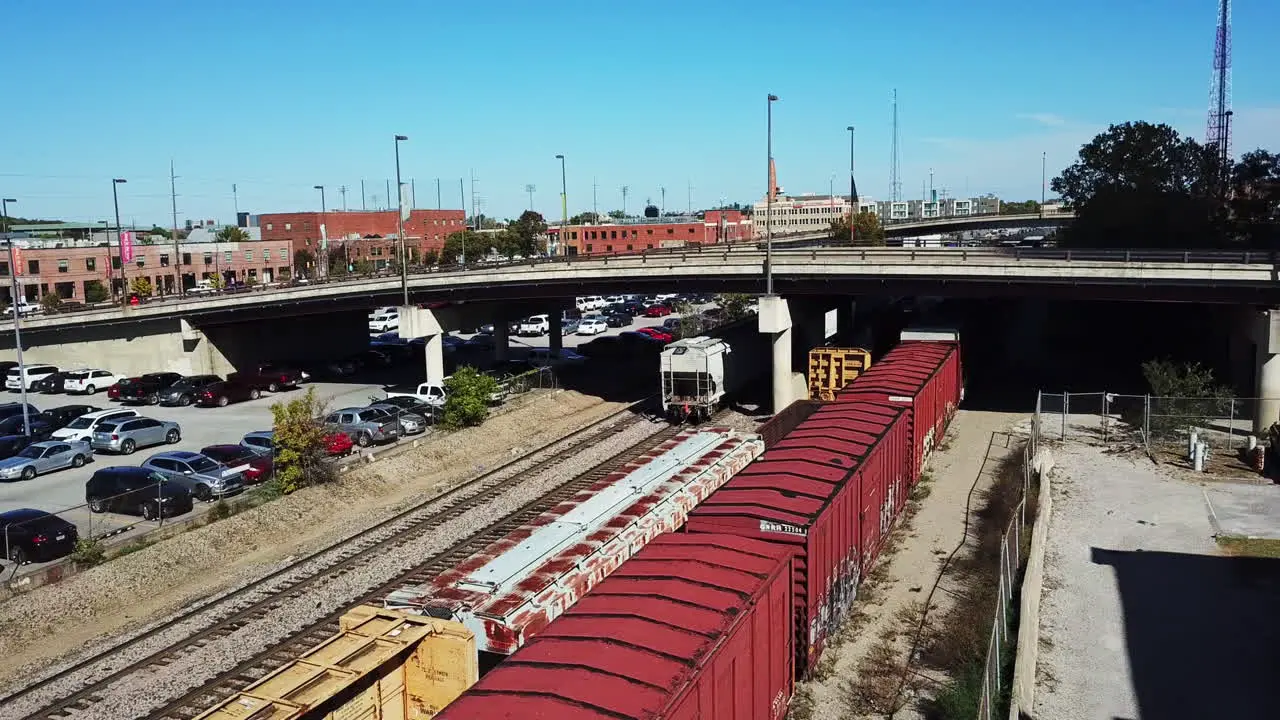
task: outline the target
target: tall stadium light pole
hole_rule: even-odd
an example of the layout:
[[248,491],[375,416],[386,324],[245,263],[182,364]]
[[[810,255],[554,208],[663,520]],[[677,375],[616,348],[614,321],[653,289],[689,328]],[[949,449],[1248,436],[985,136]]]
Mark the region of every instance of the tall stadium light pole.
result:
[[567,179],[565,161],[565,157],[562,153],[554,156],[560,160],[562,168],[562,191],[561,195],[562,205],[562,224],[560,229],[558,246],[555,254],[559,254],[561,249],[565,242],[567,237],[568,216],[567,215]]
[[328,255],[327,230],[327,209],[325,197],[325,186],[321,185],[316,185],[312,187],[320,192],[322,208],[320,228],[320,253],[317,254],[317,275],[327,277],[329,260]]
[[398,197],[397,209],[398,229],[400,249],[400,265],[403,300],[403,306],[409,306],[409,299],[407,281],[407,264],[408,260],[406,239],[404,235],[404,215],[403,188],[401,180],[399,148],[399,142],[409,140],[405,135],[394,135],[396,167],[397,193]]
[[851,124],[847,129],[850,135],[850,161],[849,165],[850,181],[850,200],[853,213],[857,214],[857,204],[858,200],[856,191],[856,187],[854,157],[854,136],[855,128]]
[[112,182],[113,196],[113,202],[115,213],[115,222],[117,238],[117,250],[120,261],[120,275],[122,286],[121,295],[122,303],[127,305],[128,301],[128,291],[124,257],[123,254],[121,228],[118,200],[117,186],[127,182],[126,179],[114,178]]
[[774,190],[773,185],[772,160],[772,104],[778,100],[777,95],[769,94],[767,98],[767,174],[766,217],[766,257],[765,261],[766,277],[766,295],[773,295],[772,252],[772,207]]
[[1042,189],[1039,213],[1040,217],[1044,218],[1044,206],[1046,198],[1047,168],[1047,152],[1042,152]]
[[3,234],[5,234],[8,248],[11,283],[11,306],[14,316],[14,328],[16,355],[19,370],[24,434],[30,438],[31,432],[27,401],[26,381],[25,374],[22,370],[25,366],[23,359],[20,332],[21,316],[18,300],[19,287],[17,279],[18,271],[16,266],[13,245],[13,239],[7,237],[8,227],[7,204],[19,202],[15,199],[9,198],[0,198],[0,223],[3,223]]

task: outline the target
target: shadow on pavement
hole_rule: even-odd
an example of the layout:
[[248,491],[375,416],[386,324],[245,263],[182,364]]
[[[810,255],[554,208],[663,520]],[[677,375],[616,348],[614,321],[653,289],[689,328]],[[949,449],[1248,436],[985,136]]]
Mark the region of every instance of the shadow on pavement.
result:
[[1280,595],[1280,560],[1157,552],[1108,550],[1094,547],[1091,554],[1092,562],[1113,567],[1122,604],[1126,645],[1140,717],[1155,720],[1201,720],[1205,718],[1272,718],[1280,716]]

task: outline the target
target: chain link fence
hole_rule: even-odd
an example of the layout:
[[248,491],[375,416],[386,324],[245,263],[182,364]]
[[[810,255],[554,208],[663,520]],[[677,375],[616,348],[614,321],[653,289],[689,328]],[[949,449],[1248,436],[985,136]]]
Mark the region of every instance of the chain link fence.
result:
[[994,609],[983,671],[977,716],[979,720],[992,720],[998,716],[1011,665],[1011,643],[1016,642],[1017,629],[1015,608],[1021,585],[1023,563],[1030,543],[1030,528],[1035,519],[1033,510],[1029,510],[1028,501],[1036,480],[1034,463],[1041,436],[1041,414],[1038,409],[1032,418],[1030,434],[1022,450],[1021,466],[1023,483],[1021,497],[1001,538],[997,597]]
[[1222,397],[1201,398],[1171,397],[1094,392],[1090,393],[1041,393],[1040,415],[1046,437],[1062,441],[1069,440],[1107,446],[1127,445],[1141,448],[1148,452],[1179,452],[1187,446],[1192,431],[1212,448],[1231,454],[1246,445],[1253,432],[1253,418],[1261,399]]

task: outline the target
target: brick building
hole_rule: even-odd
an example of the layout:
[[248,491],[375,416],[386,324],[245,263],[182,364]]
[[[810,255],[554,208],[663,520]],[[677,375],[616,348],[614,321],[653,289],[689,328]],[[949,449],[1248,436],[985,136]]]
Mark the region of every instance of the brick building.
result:
[[[137,278],[147,278],[158,295],[176,293],[179,274],[185,287],[191,287],[199,280],[221,275],[225,282],[278,282],[292,277],[292,247],[286,242],[215,243],[180,243],[176,253],[171,243],[134,246],[134,258],[125,269],[125,278],[130,283]],[[35,303],[49,291],[64,299],[86,301],[86,284],[97,281],[117,295],[120,290],[120,257],[116,246],[82,247],[23,247],[23,240],[16,240],[15,254],[20,295]],[[8,254],[0,254],[0,298],[12,302],[9,278],[11,270]]]
[[[257,219],[263,242],[270,243],[288,242],[295,252],[304,248],[313,253],[319,251],[323,222],[331,251],[342,251],[352,259],[367,259],[376,264],[394,259],[397,251],[397,211],[348,211],[273,213],[260,214]],[[465,213],[461,210],[432,210],[414,209],[404,224],[408,247],[417,251],[419,256],[429,250],[440,251],[448,234],[465,230]]]
[[707,211],[704,218],[688,217],[651,219],[647,218],[631,218],[608,223],[568,226],[562,229],[565,237],[561,239],[562,227],[548,228],[549,239],[558,247],[558,255],[609,254],[699,244],[727,243],[750,241],[754,236],[751,220],[738,211],[726,210],[722,211]]

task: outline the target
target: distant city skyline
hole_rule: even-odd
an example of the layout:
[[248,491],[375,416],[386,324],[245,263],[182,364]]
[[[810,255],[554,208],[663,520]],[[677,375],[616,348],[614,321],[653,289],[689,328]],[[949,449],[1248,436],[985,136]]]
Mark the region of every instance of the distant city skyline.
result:
[[[889,199],[890,93],[899,93],[902,196],[918,199],[932,169],[934,188],[956,198],[992,193],[1009,200],[1040,199],[1040,154],[1046,153],[1050,179],[1073,160],[1079,147],[1111,123],[1139,120],[1168,123],[1198,141],[1204,138],[1216,3],[1209,0],[1168,0],[1160,12],[1088,0],[1066,8],[992,0],[958,15],[943,0],[921,0],[904,15],[901,6],[813,2],[795,12],[757,1],[535,7],[509,0],[454,7],[390,1],[365,10],[327,0],[263,4],[234,0],[213,7],[138,0],[113,6],[73,0],[61,4],[23,3],[6,11],[8,57],[33,59],[5,80],[11,104],[0,140],[0,193],[19,200],[12,215],[88,223],[112,217],[111,177],[129,180],[118,188],[123,223],[171,225],[169,162],[176,163],[179,226],[188,219],[233,222],[235,209],[256,213],[319,210],[322,184],[328,209],[359,207],[362,178],[368,207],[383,206],[395,173],[392,137],[401,133],[402,176],[414,182],[418,208],[436,209],[436,178],[444,209],[463,207],[458,180],[464,179],[467,215],[472,211],[471,171],[484,215],[515,218],[531,204],[549,220],[560,219],[560,153],[566,156],[569,215],[597,208],[602,213],[622,206],[621,186],[628,186],[627,210],[637,213],[647,199],[673,210],[693,209],[758,201],[766,186],[765,97],[775,93],[773,144],[779,183],[789,193],[848,193],[848,125],[854,125],[859,193]],[[1280,149],[1280,90],[1273,81],[1269,28],[1280,24],[1280,5],[1253,2],[1235,7],[1233,148],[1237,155],[1258,147]],[[104,43],[126,37],[146,42]]]

